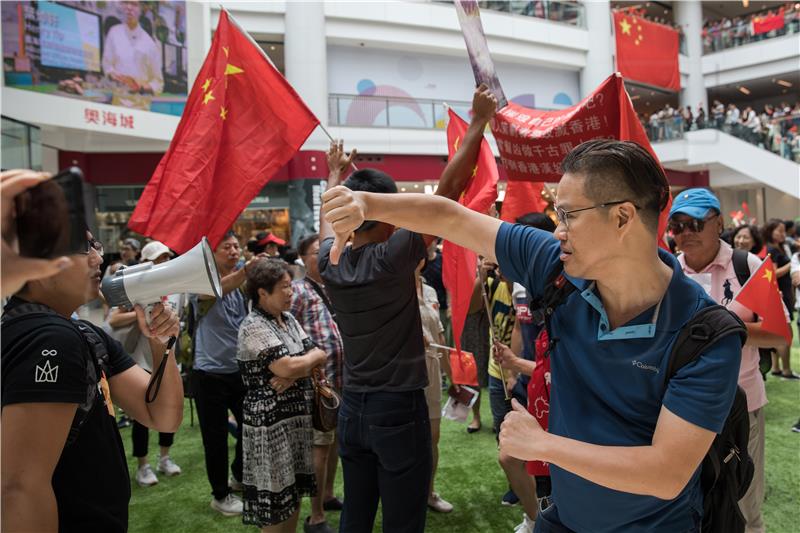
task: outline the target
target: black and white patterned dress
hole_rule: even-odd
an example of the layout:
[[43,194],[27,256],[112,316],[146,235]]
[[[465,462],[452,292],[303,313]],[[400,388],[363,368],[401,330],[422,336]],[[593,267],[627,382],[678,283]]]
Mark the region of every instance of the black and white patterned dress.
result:
[[244,503],[243,522],[261,527],[286,521],[299,507],[302,496],[313,496],[316,492],[312,451],[313,438],[312,417],[313,388],[310,378],[299,378],[292,387],[279,394],[268,383],[274,375],[269,369],[270,364],[282,357],[302,355],[315,346],[291,314],[284,312],[282,316],[285,327],[281,327],[273,316],[255,307],[240,325],[237,357],[246,391],[243,406],[242,444],[243,448],[243,497]]

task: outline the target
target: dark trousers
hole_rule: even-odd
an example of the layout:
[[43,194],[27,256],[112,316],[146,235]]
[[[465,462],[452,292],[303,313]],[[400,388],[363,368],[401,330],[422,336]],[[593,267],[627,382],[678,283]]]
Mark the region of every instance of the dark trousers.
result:
[[340,524],[340,533],[372,533],[379,498],[382,504],[382,531],[386,533],[424,533],[432,464],[431,433],[427,406],[423,390],[408,392],[344,393],[338,420],[338,441],[343,473],[345,499]]
[[205,454],[206,472],[215,499],[224,499],[230,492],[228,481],[228,410],[233,414],[237,422],[235,457],[230,466],[234,478],[240,482],[242,478],[242,446],[241,442],[242,408],[245,391],[241,376],[238,372],[233,374],[215,374],[193,369],[192,374],[191,389],[197,409],[197,413]]
[[[143,425],[134,420],[132,426],[131,434],[133,447],[133,456],[138,458],[147,456],[149,445],[149,429]],[[174,433],[163,433],[159,432],[159,446],[168,448],[172,446],[174,441]]]

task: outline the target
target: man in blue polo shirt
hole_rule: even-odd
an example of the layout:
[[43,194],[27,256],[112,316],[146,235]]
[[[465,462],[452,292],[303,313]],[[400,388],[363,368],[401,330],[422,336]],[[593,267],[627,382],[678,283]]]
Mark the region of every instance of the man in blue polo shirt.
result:
[[717,432],[721,431],[735,394],[741,348],[736,337],[725,337],[663,385],[670,352],[680,329],[700,310],[715,303],[700,286],[687,278],[674,258],[656,247],[657,220],[668,199],[668,185],[662,169],[649,153],[634,143],[598,139],[578,146],[562,162],[564,174],[558,188],[558,226],[554,236],[534,228],[504,223],[466,209],[445,199],[422,195],[385,195],[354,192],[340,186],[325,193],[323,209],[338,236],[331,259],[336,261],[346,234],[366,219],[390,223],[413,231],[437,235],[496,260],[505,276],[524,285],[533,299],[542,294],[546,277],[562,261],[566,276],[578,287],[552,316],[553,337],[560,339],[551,355],[552,388],[549,432],[545,432],[518,402],[501,427],[501,450],[519,459],[547,461],[551,466],[553,505],[538,516],[535,531],[682,531],[699,531],[703,505],[698,469]]

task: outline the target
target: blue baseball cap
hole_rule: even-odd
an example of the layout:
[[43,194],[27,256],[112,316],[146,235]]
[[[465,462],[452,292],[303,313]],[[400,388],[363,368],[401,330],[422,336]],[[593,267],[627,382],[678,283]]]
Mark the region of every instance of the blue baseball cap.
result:
[[674,199],[669,215],[671,217],[679,213],[685,214],[700,221],[708,216],[710,210],[714,209],[717,213],[721,213],[721,207],[719,201],[716,196],[707,189],[699,188],[692,188],[680,192]]

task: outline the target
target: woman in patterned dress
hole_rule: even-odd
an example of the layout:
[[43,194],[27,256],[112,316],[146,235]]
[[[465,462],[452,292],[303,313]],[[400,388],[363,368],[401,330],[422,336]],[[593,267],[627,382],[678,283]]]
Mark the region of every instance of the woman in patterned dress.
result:
[[286,262],[273,259],[263,259],[249,266],[247,273],[247,290],[254,308],[240,326],[237,355],[246,391],[243,408],[243,522],[261,527],[262,532],[295,532],[297,524],[301,498],[316,493],[312,451],[312,414],[313,390],[310,375],[312,369],[325,364],[326,354],[315,346],[289,312],[292,294],[291,279]]

